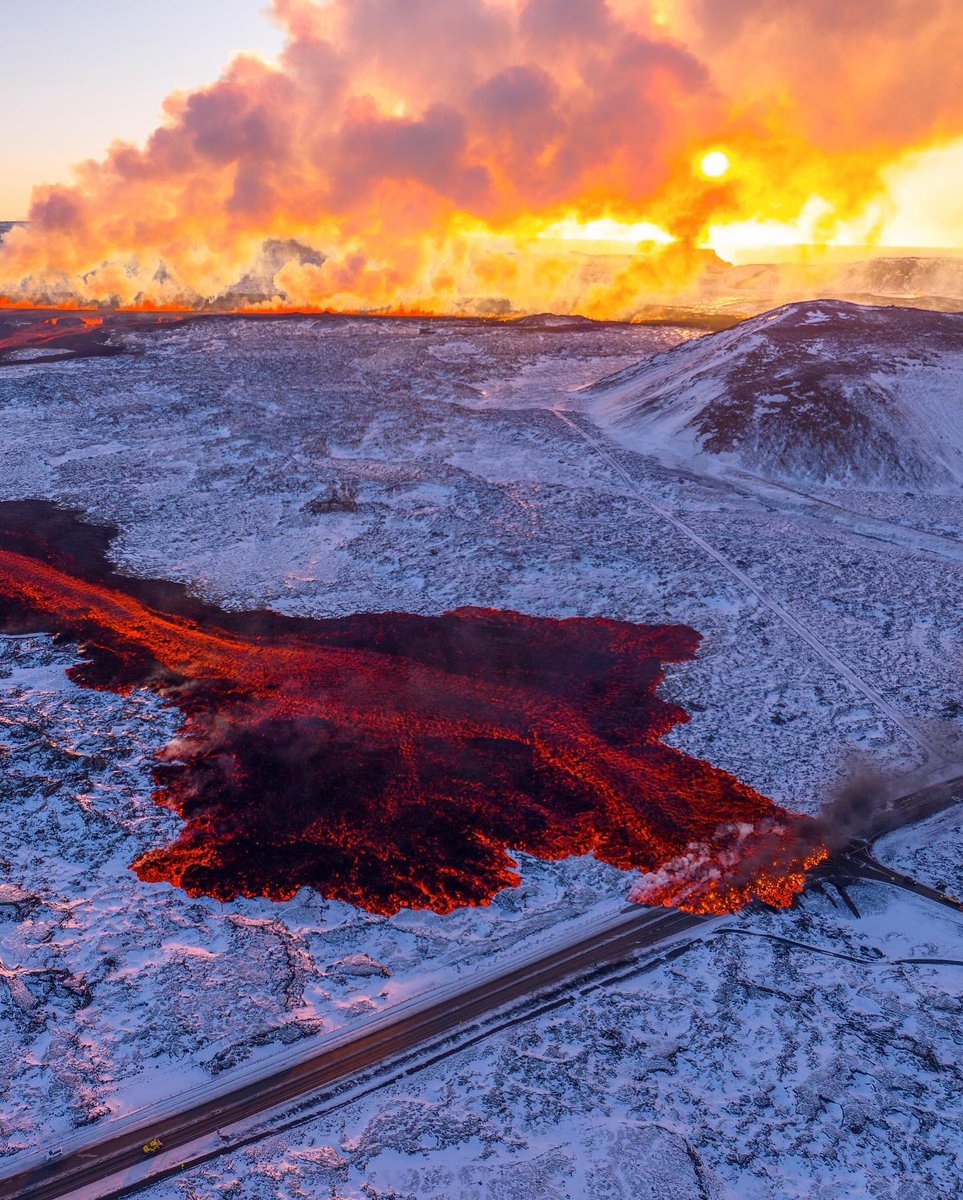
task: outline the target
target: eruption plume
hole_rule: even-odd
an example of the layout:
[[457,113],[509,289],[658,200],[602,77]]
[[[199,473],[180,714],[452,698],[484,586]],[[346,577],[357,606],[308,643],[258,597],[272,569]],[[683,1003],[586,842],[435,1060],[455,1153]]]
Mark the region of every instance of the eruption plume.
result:
[[[841,234],[865,243],[880,234],[889,218],[887,186],[901,163],[960,138],[958,6],[951,0],[726,0],[274,0],[271,12],[288,37],[277,64],[242,55],[213,84],[166,99],[163,122],[142,146],[115,142],[104,159],[79,165],[74,183],[36,187],[28,227],[14,229],[0,248],[0,293],[10,303],[52,302],[141,307],[170,305],[447,312],[469,304],[477,311],[556,309],[610,317],[630,316],[645,297],[667,300],[705,270],[713,232],[735,224],[750,241],[790,231],[797,241],[819,242]],[[622,253],[604,260],[577,254],[579,232],[601,221]],[[236,289],[259,265],[259,287]]]
[[[731,776],[660,741],[687,713],[657,696],[665,661],[685,661],[696,652],[700,635],[686,626],[640,626],[598,618],[557,620],[468,607],[433,618],[404,614],[363,614],[335,620],[299,620],[265,612],[229,613],[201,602],[173,582],[127,578],[114,571],[106,555],[113,530],[90,525],[66,510],[38,501],[0,503],[0,628],[50,630],[80,643],[86,660],[69,672],[82,685],[123,691],[149,686],[184,712],[180,734],[159,756],[156,799],[182,815],[185,824],[174,843],[148,851],[133,864],[141,878],[228,900],[241,894],[288,898],[303,884],[376,912],[392,913],[402,906],[448,911],[457,905],[487,903],[496,891],[519,881],[511,847],[549,860],[588,852],[617,867],[657,872],[696,844],[710,849],[684,886],[659,901],[727,912],[756,896],[788,905],[815,850],[793,854],[795,817]],[[782,877],[752,856],[765,839],[779,835]]]

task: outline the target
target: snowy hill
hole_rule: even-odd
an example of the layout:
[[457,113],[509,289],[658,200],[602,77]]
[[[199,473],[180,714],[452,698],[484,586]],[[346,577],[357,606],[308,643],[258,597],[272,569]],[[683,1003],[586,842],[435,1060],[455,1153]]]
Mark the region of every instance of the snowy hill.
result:
[[781,302],[833,298],[864,303],[909,305],[920,308],[953,311],[963,308],[963,258],[912,256],[905,255],[839,263],[828,262],[749,264],[705,272],[700,282],[704,298],[712,297],[742,307],[770,298],[769,308]]
[[864,487],[939,490],[963,485],[963,315],[899,308],[862,307],[848,302],[826,300],[791,304],[672,349],[593,384],[582,392],[586,412],[622,444],[674,461],[700,459],[700,465],[733,466],[769,476]]

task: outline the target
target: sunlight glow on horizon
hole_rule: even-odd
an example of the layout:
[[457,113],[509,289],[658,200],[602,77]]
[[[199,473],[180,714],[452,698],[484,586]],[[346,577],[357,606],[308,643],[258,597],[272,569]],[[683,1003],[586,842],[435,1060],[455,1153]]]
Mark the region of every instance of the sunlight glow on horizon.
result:
[[[0,211],[0,220],[29,216],[29,226],[7,232],[0,247],[0,305],[39,301],[147,308],[203,306],[243,282],[255,306],[447,312],[464,303],[583,309],[602,316],[634,311],[643,296],[682,295],[715,267],[708,250],[731,262],[765,261],[765,254],[860,246],[868,257],[909,245],[963,249],[963,126],[951,86],[954,23],[942,7],[919,19],[911,35],[868,11],[828,29],[794,0],[748,0],[738,7],[691,0],[477,0],[456,5],[443,0],[216,0],[54,1],[23,8],[4,47],[13,62],[8,86],[23,114],[0,130],[0,195],[34,176],[29,211]],[[158,39],[144,58],[144,31],[156,17]],[[66,149],[80,163],[66,180],[59,164]],[[743,17],[757,5],[773,14],[763,25]],[[154,124],[143,111],[168,91]],[[842,50],[865,45],[871,66]]]
[[586,221],[580,220],[577,214],[573,214],[546,227],[536,235],[539,240],[557,239],[579,241],[623,243],[627,246],[648,243],[663,246],[676,241],[675,237],[661,226],[649,221],[633,222],[624,222],[610,217],[598,218]]

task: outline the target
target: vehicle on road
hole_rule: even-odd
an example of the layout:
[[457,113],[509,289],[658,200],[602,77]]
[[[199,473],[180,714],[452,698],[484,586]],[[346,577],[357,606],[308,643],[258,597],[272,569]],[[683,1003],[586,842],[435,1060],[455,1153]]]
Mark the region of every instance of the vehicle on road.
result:
[[143,1145],[142,1150],[145,1155],[153,1155],[163,1148],[164,1143],[159,1137],[153,1137]]

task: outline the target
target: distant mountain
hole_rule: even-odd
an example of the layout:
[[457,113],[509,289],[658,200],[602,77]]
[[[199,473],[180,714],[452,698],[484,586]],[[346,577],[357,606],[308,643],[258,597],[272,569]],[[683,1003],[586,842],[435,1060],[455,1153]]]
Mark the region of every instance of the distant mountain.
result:
[[791,304],[681,345],[597,382],[580,393],[586,413],[626,446],[676,461],[699,460],[705,466],[736,466],[770,477],[882,488],[955,489],[963,483],[963,314],[820,300]]
[[865,303],[885,303],[948,311],[963,309],[963,257],[942,257],[903,256],[876,258],[852,262],[790,263],[745,265],[704,272],[699,284],[703,299],[713,299],[757,311],[760,302],[770,308],[780,302],[820,298],[842,299]]

